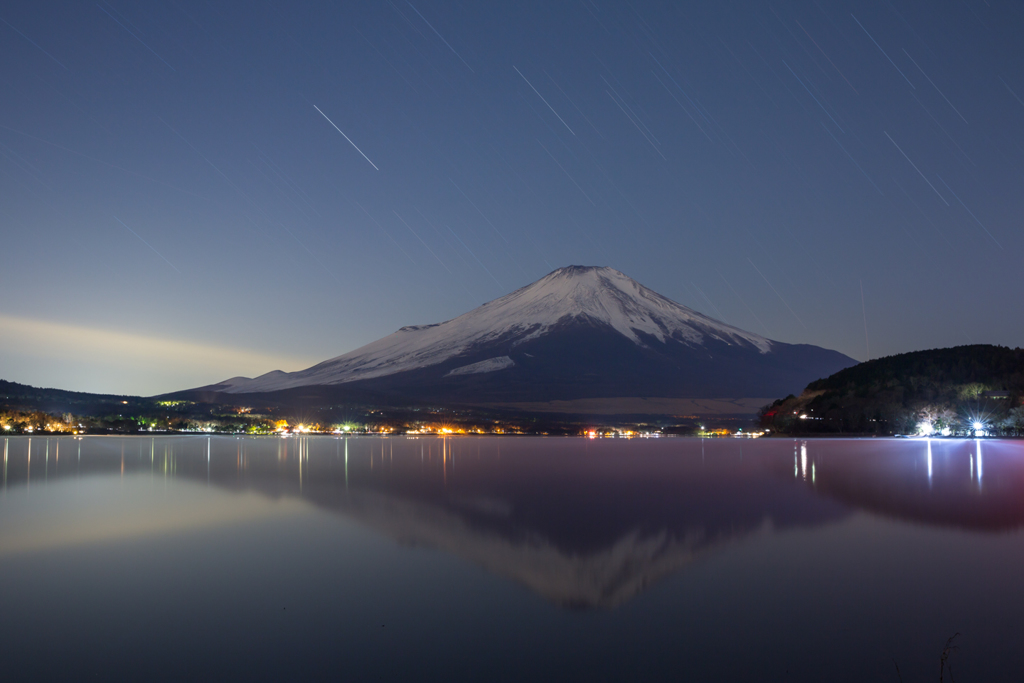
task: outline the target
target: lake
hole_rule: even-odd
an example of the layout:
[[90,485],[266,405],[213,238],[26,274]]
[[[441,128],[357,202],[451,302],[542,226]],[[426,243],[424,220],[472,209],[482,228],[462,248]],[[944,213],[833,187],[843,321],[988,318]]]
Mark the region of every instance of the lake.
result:
[[610,680],[922,681],[936,678],[946,640],[959,632],[948,660],[957,681],[1020,680],[1024,665],[1019,649],[1024,635],[1024,442],[989,440],[836,439],[816,440],[356,437],[260,438],[160,436],[4,438],[0,520],[0,665],[4,680]]

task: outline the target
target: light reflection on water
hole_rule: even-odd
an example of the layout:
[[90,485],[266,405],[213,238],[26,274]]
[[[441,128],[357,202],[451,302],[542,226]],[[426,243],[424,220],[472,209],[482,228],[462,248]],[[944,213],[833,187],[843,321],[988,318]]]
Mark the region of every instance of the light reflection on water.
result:
[[[793,680],[895,680],[891,659],[915,679],[930,671],[947,636],[964,632],[958,675],[1000,677],[1010,671],[1016,639],[1024,634],[1017,569],[1024,560],[1024,442],[985,440],[600,440],[524,438],[245,438],[185,436],[181,437],[5,438],[0,519],[0,605],[0,653],[14,672],[34,677],[74,675],[77,661],[97,661],[111,676],[267,678],[328,675],[343,656],[350,671],[385,677],[525,678],[558,666],[562,679],[667,678]],[[67,644],[68,658],[43,658],[38,640],[48,634]],[[152,644],[162,637],[181,642],[174,658]],[[117,648],[99,636],[99,624],[115,631]]]

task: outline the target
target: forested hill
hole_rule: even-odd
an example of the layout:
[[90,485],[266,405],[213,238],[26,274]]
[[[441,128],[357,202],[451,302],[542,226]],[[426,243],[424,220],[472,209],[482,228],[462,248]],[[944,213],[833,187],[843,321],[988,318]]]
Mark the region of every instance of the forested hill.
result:
[[894,382],[908,392],[908,398],[917,397],[932,398],[933,392],[973,383],[983,384],[992,389],[1024,389],[1024,350],[990,345],[971,345],[950,348],[913,352],[871,360],[843,370],[827,378],[808,384],[807,391],[867,391],[876,393],[892,387]]
[[963,434],[975,431],[975,423],[982,422],[985,432],[992,434],[1024,434],[1024,409],[1020,406],[1024,391],[1024,350],[988,345],[971,345],[901,354],[862,363],[810,384],[799,397],[790,396],[762,409],[761,426],[782,433],[873,433],[882,434],[913,433],[931,428],[938,432],[945,430],[952,434]]
[[139,397],[116,395],[96,394],[30,386],[0,379],[0,408],[8,408],[24,410],[38,410],[54,412],[72,412],[78,414],[92,414],[98,409],[106,409],[111,406],[124,405],[149,404],[151,400]]

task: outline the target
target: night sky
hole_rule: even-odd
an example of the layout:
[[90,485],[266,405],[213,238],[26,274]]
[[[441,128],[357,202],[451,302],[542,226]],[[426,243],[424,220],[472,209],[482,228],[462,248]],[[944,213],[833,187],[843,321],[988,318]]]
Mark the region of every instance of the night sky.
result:
[[292,371],[356,348],[407,325],[444,321],[569,264],[610,265],[684,305],[772,339],[830,347],[859,359],[972,342],[1019,346],[1024,335],[1021,215],[1024,195],[1024,5],[999,0],[840,2],[452,2],[298,3],[101,0],[97,3],[5,2],[0,18],[0,377],[38,386],[148,395],[281,368]]

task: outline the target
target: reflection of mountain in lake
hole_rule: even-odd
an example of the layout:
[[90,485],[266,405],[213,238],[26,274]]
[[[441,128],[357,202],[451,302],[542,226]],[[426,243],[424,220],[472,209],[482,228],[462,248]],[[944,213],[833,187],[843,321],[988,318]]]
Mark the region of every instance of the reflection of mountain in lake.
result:
[[489,572],[520,582],[535,592],[560,605],[578,607],[612,606],[628,600],[659,579],[676,571],[701,555],[757,529],[734,529],[730,535],[709,538],[698,524],[681,537],[666,530],[647,534],[638,529],[610,541],[610,546],[592,552],[580,554],[559,546],[539,533],[524,530],[508,536],[479,526],[450,508],[373,493],[356,493],[342,509],[346,515],[400,542],[439,549],[475,563]]
[[738,442],[707,443],[702,461],[700,441],[624,442],[534,439],[499,440],[393,440],[383,442],[349,441],[349,490],[324,470],[323,444],[308,440],[305,447],[313,449],[303,493],[304,499],[338,512],[400,542],[439,549],[475,563],[490,572],[519,582],[557,604],[579,607],[612,606],[628,600],[648,586],[702,556],[766,529],[830,522],[845,514],[844,508],[807,494],[787,481],[767,477],[756,462],[743,463]]
[[[757,441],[673,439],[642,441],[518,438],[447,439],[375,438],[241,439],[194,437],[190,438],[60,440],[59,457],[56,439],[33,439],[30,485],[90,473],[123,476],[182,477],[230,490],[257,492],[272,498],[300,498],[404,544],[424,546],[449,553],[523,585],[559,605],[579,607],[615,606],[691,563],[756,535],[837,522],[857,509],[930,524],[981,530],[1013,529],[1024,525],[1024,460],[1020,443],[986,442],[961,441],[933,442],[929,461],[926,442],[886,440]],[[28,480],[26,439],[11,439],[6,483],[15,486]],[[84,444],[85,454],[79,462],[76,448]]]

